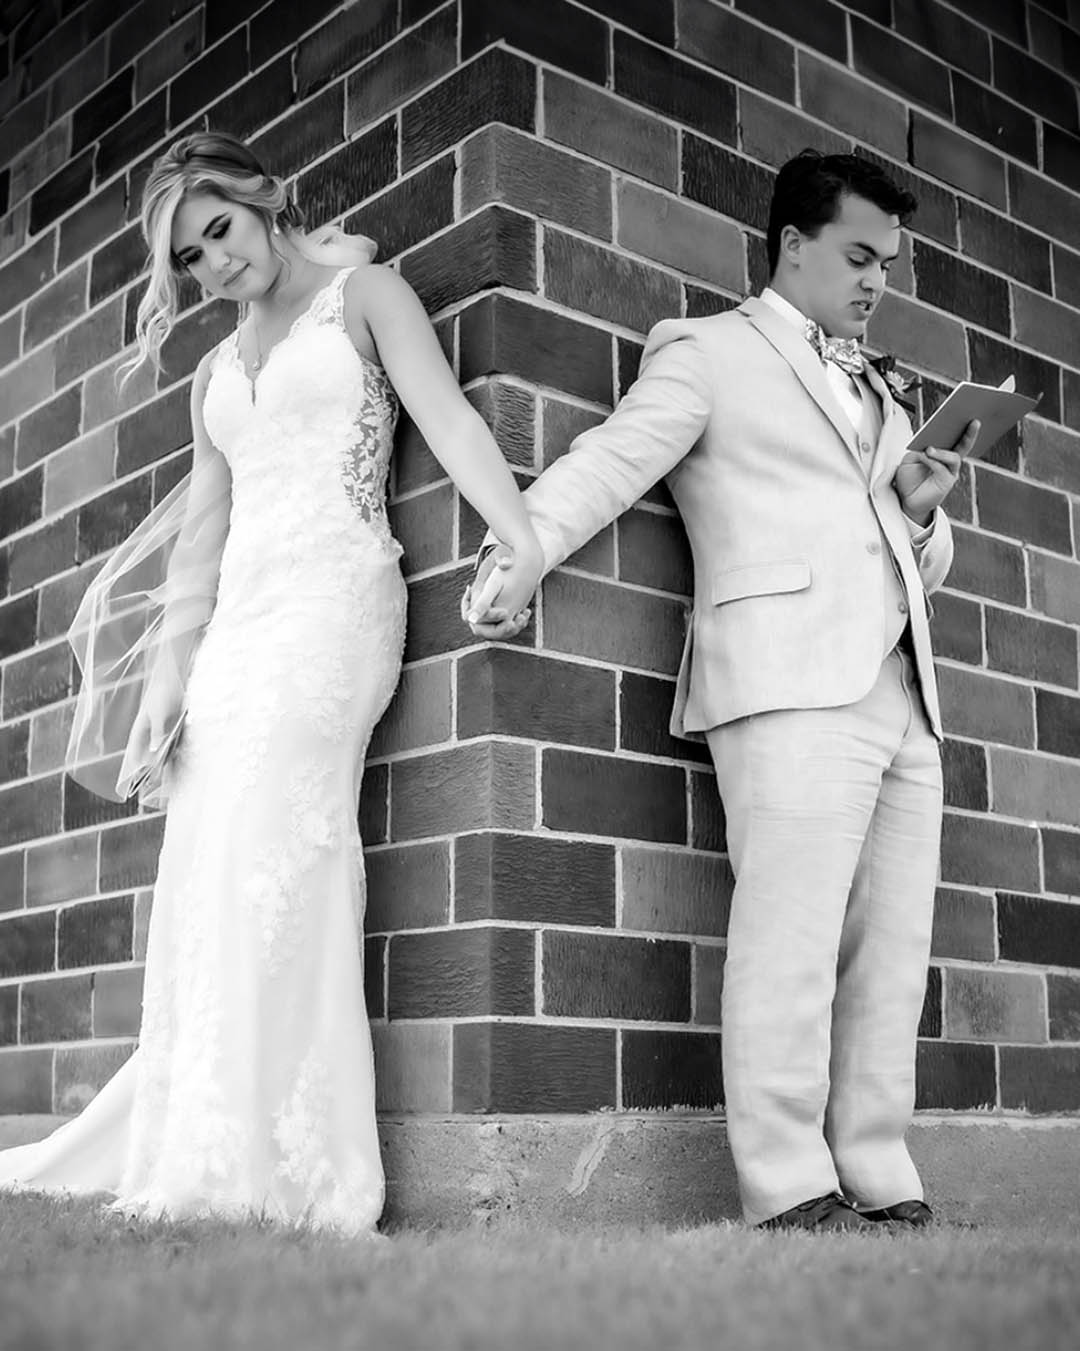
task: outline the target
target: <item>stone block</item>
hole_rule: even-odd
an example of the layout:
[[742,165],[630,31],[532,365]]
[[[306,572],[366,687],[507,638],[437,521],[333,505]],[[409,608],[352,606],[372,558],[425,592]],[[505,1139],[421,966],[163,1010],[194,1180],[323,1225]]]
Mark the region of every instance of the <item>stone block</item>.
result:
[[678,137],[674,127],[627,102],[613,97],[586,83],[568,78],[556,70],[544,69],[542,90],[545,137],[639,178],[672,190],[676,189],[678,178]]
[[541,752],[542,825],[549,829],[584,834],[683,844],[687,838],[685,771],[672,766],[550,748]]
[[452,1106],[451,1057],[452,1028],[449,1024],[391,1023],[372,1027],[375,1061],[377,1110],[382,1113],[448,1113]]
[[615,852],[611,845],[576,841],[564,841],[539,835],[518,835],[486,832],[461,836],[455,846],[454,917],[459,922],[489,919],[589,926],[612,926],[616,915]]
[[562,1026],[546,1024],[474,1022],[453,1027],[453,1107],[455,1112],[536,1113],[592,1112],[616,1106],[616,1031],[612,1028]]
[[535,753],[531,747],[507,743],[478,742],[431,754],[412,757],[395,762],[391,775],[391,806],[392,838],[397,842],[491,827],[530,828],[535,821]]
[[542,935],[542,1003],[539,1011],[548,1016],[574,1018],[636,1020],[655,1022],[688,1022],[691,1015],[692,945],[680,941],[545,929]]
[[721,1037],[718,1033],[628,1029],[623,1032],[621,1042],[621,1104],[624,1108],[643,1110],[705,1109],[716,1110],[724,1103],[721,1060]]
[[952,1040],[1043,1043],[1047,1038],[1047,1017],[1045,983],[1042,975],[1034,972],[977,970],[959,967],[946,968],[946,1035]]
[[736,88],[728,81],[617,28],[613,40],[614,63],[613,86],[615,93],[715,139],[734,146],[736,138]]

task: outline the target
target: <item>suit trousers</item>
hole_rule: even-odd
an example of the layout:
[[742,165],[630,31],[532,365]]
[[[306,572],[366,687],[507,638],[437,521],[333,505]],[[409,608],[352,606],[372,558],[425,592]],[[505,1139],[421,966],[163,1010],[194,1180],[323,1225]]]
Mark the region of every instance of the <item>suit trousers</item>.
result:
[[938,743],[929,727],[910,655],[901,646],[886,656],[874,688],[859,702],[844,707],[771,711],[713,728],[707,735],[726,816],[728,847],[735,878],[722,996],[723,1066],[729,1138],[748,1223],[759,1223],[813,1197],[839,1189],[856,1204],[873,1208],[922,1197],[922,1186],[903,1139],[914,1109],[915,1051],[928,965],[942,816],[942,778]]

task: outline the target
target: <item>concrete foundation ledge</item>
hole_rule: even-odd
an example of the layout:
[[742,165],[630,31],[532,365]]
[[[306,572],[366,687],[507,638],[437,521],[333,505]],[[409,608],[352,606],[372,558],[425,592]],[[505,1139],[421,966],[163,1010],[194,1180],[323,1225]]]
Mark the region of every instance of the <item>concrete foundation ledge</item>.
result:
[[[462,1226],[505,1216],[565,1228],[580,1225],[691,1225],[739,1218],[740,1210],[723,1117],[704,1114],[605,1114],[532,1117],[423,1116],[382,1119],[379,1127],[387,1178],[386,1222],[416,1226]],[[1080,1211],[1080,1117],[1029,1118],[982,1115],[919,1116],[909,1135],[911,1151],[923,1177],[928,1198],[941,1218],[960,1223],[1022,1225],[1074,1222]],[[63,1117],[0,1117],[0,1148],[43,1136],[63,1121]]]

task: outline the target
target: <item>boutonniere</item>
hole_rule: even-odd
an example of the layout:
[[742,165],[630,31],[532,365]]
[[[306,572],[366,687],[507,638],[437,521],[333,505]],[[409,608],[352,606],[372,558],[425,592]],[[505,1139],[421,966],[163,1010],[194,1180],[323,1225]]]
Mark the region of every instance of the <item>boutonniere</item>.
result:
[[910,397],[922,384],[921,378],[914,376],[905,378],[897,368],[895,357],[891,354],[884,354],[875,358],[867,358],[867,362],[875,369],[886,385],[894,401],[913,415],[917,412],[914,399]]

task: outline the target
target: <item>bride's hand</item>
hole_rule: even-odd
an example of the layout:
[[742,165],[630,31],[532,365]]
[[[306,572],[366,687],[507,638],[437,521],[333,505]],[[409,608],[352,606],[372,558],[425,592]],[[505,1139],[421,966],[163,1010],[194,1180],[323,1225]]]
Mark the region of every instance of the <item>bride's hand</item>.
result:
[[172,681],[160,680],[151,683],[147,689],[133,724],[128,744],[135,757],[141,760],[154,754],[169,731],[180,717],[183,709],[183,688]]

